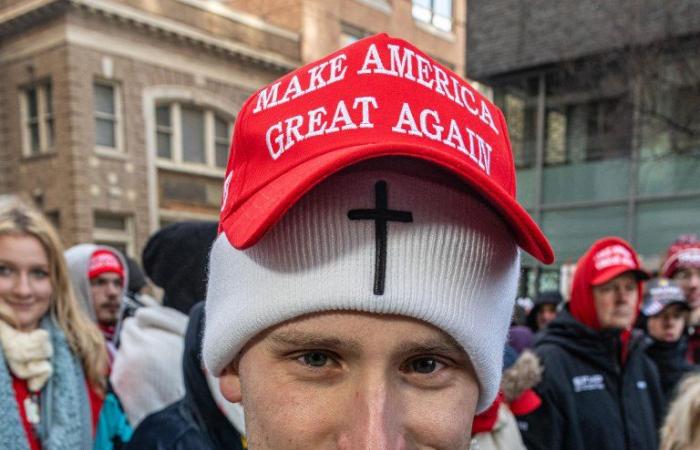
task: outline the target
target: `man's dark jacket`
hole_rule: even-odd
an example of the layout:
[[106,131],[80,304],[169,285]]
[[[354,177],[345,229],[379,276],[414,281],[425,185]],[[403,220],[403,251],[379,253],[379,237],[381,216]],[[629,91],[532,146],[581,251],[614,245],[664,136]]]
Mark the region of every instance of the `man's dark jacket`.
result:
[[676,387],[682,378],[689,373],[694,371],[698,371],[699,367],[691,365],[685,358],[687,351],[687,340],[684,336],[678,341],[672,343],[662,342],[649,338],[651,343],[647,349],[647,354],[656,365],[659,372],[662,390],[667,403],[673,399]]
[[213,450],[224,449],[243,450],[241,436],[220,411],[211,394],[202,368],[201,357],[201,340],[204,318],[204,303],[202,302],[192,308],[188,328],[186,333],[183,360],[183,371],[186,393],[183,399],[145,418],[135,431],[126,448],[128,450]]
[[645,353],[646,341],[640,333],[629,339],[626,364],[620,365],[622,343],[619,332],[594,330],[579,322],[565,309],[549,326],[534,348],[544,367],[542,382],[534,388],[542,400],[542,405],[532,413],[518,418],[525,443],[529,450],[658,450],[658,430],[661,419],[663,400],[657,368]]

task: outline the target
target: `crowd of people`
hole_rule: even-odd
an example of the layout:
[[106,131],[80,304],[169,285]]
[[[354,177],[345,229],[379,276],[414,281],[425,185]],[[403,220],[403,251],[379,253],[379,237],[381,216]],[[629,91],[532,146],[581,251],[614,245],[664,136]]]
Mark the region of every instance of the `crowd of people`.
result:
[[[64,250],[55,229],[38,211],[14,197],[0,200],[0,443],[0,448],[30,450],[97,449],[222,449],[285,450],[308,448],[527,450],[691,450],[700,448],[700,243],[692,234],[674,241],[652,279],[630,244],[616,236],[596,240],[578,261],[570,292],[542,292],[527,309],[515,304],[521,248],[547,264],[554,259],[548,241],[515,198],[513,161],[500,111],[409,43],[380,35],[357,42],[336,55],[291,73],[275,85],[275,102],[253,96],[239,114],[226,181],[220,222],[181,222],[164,227],[150,237],[138,262],[109,246],[83,243]],[[280,123],[278,103],[292,119],[310,107],[303,95],[337,107],[333,121],[321,127],[321,108],[309,113],[309,134],[297,137],[294,150],[267,158],[265,125]],[[437,114],[426,108],[416,118],[396,94],[410,91],[413,104],[460,118],[469,109],[468,135],[479,136],[479,152],[460,158],[460,134],[436,141],[425,125]],[[314,90],[301,91],[292,84],[310,73]],[[341,100],[361,89],[373,95],[354,102]],[[348,108],[363,110],[359,126],[349,120]],[[414,86],[416,79],[431,86],[425,93]],[[462,96],[448,99],[447,83]],[[413,75],[410,56],[423,68]],[[163,293],[161,300],[152,296],[154,285]],[[336,128],[331,137],[323,136],[325,127]]]

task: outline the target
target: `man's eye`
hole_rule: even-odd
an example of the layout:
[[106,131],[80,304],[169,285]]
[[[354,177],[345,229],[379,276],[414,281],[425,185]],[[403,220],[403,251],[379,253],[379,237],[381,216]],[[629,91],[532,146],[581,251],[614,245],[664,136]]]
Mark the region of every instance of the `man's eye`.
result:
[[441,363],[434,358],[426,357],[412,360],[409,364],[410,371],[421,374],[430,374],[436,371],[442,367],[442,363]]
[[6,266],[0,265],[0,275],[3,276],[9,276],[11,272],[11,270],[10,268]]
[[299,358],[305,365],[313,367],[323,367],[327,365],[329,361],[329,356],[321,352],[310,352],[302,355]]

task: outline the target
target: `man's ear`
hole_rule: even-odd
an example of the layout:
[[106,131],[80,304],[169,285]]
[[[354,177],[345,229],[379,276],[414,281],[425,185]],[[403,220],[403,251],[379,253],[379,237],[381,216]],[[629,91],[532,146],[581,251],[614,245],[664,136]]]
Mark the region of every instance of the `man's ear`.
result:
[[239,403],[242,399],[240,379],[234,364],[230,364],[222,373],[219,379],[220,389],[223,396],[229,401],[233,403]]

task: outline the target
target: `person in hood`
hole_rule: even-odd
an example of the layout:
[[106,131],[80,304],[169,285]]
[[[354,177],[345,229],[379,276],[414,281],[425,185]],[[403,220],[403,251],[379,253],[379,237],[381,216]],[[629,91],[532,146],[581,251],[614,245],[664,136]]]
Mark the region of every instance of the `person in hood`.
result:
[[[218,384],[210,386],[201,358],[201,337],[204,326],[204,306],[203,302],[192,308],[186,335],[182,369],[185,387],[185,393],[183,398],[161,410],[146,417],[134,432],[126,448],[137,450],[147,449],[154,450],[244,450],[242,413],[236,413],[234,408],[217,402],[216,398],[220,397],[220,393],[212,394],[212,387],[218,391]],[[230,420],[226,414],[235,417]],[[238,423],[240,431],[233,424]]]
[[595,242],[578,262],[574,276],[570,303],[548,326],[534,348],[544,368],[541,382],[534,388],[543,403],[533,413],[518,417],[528,450],[655,450],[658,446],[658,430],[662,413],[663,398],[657,368],[646,354],[646,339],[640,331],[631,329],[639,311],[643,281],[649,277],[641,268],[635,251],[626,241],[611,236]]
[[185,221],[172,224],[162,228],[149,239],[142,253],[143,267],[149,279],[164,291],[162,303],[187,315],[192,306],[205,298],[206,294],[207,270],[207,261],[211,247],[217,235],[217,223],[209,221]]
[[694,364],[700,364],[700,241],[695,234],[681,235],[668,249],[666,257],[660,271],[661,275],[667,278],[671,278],[678,283],[683,290],[691,311],[689,319],[689,329],[687,359]]
[[549,323],[556,318],[559,305],[563,302],[562,295],[557,291],[547,291],[541,293],[535,298],[533,307],[529,312],[527,316],[526,323],[533,333],[540,333],[547,325]]
[[171,369],[181,365],[188,315],[191,307],[205,298],[207,277],[206,270],[208,253],[215,238],[217,226],[216,222],[190,221],[172,224],[160,229],[149,238],[142,255],[145,273],[156,285],[164,290],[163,305],[155,304],[145,296],[137,297],[144,306],[134,308],[133,315],[123,321],[120,334],[120,344],[110,377],[112,385],[120,400],[132,426],[136,427],[148,415],[180,399],[186,393],[181,371]]
[[687,339],[686,330],[690,309],[683,291],[673,280],[659,278],[650,281],[647,285],[642,310],[642,327],[653,342],[647,349],[648,354],[656,364],[659,370],[662,389],[667,400],[671,399],[678,383],[684,375],[698,369],[686,361]]
[[117,250],[107,246],[91,244],[79,244],[67,250],[65,255],[73,285],[80,303],[84,310],[96,323],[102,332],[107,342],[111,362],[116,350],[114,343],[119,315],[127,288],[128,271],[125,257]]

